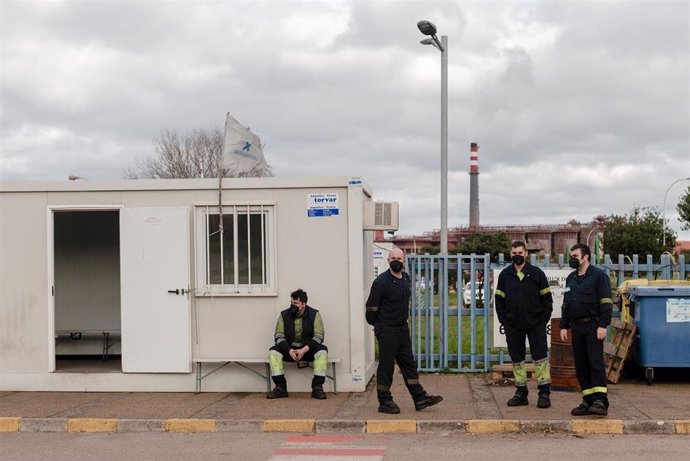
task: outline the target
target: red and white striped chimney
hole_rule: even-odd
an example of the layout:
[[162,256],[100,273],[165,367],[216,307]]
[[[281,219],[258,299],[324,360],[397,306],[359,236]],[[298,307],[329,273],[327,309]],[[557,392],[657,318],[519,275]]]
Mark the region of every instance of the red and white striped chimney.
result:
[[469,224],[471,228],[479,226],[479,193],[478,178],[479,174],[478,157],[478,144],[473,142],[470,147],[470,198],[469,211],[470,209]]

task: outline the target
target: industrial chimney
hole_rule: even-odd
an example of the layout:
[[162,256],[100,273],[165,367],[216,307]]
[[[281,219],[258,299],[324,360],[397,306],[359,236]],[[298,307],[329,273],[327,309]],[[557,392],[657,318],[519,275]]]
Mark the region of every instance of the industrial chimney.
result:
[[478,161],[478,147],[477,143],[471,143],[470,151],[470,169],[469,173],[470,177],[470,185],[469,208],[470,212],[469,219],[469,224],[470,228],[475,228],[479,226],[479,191],[478,178],[479,174]]

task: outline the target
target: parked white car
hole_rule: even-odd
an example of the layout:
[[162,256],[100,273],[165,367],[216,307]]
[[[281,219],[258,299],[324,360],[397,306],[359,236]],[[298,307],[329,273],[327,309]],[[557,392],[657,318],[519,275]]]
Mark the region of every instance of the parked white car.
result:
[[[465,306],[469,306],[471,303],[471,282],[467,282],[463,290],[462,294],[463,298],[463,302]],[[475,301],[477,307],[483,307],[483,304],[479,302],[479,299],[483,297],[484,293],[483,287],[479,283],[475,283]]]

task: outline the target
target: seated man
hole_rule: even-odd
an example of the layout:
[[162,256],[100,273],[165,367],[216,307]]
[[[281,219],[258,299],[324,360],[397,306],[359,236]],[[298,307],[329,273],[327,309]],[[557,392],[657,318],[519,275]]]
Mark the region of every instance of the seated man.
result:
[[291,293],[291,306],[279,315],[275,330],[275,345],[270,348],[268,357],[271,375],[276,387],[266,395],[268,399],[284,398],[288,396],[286,380],[284,374],[284,360],[291,362],[313,362],[314,375],[312,382],[312,398],[319,399],[326,399],[326,395],[323,389],[328,365],[327,347],[323,344],[324,336],[324,326],[319,311],[307,305],[307,293],[300,288]]

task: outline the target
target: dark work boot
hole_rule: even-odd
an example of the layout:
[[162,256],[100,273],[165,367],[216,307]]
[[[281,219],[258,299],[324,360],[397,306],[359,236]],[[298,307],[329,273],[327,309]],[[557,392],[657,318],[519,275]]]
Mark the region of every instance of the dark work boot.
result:
[[400,409],[394,401],[391,400],[389,401],[380,402],[378,410],[378,412],[382,413],[391,414],[398,414],[400,413]]
[[287,398],[288,396],[288,392],[286,389],[276,386],[271,392],[267,393],[266,398],[268,399]]
[[538,397],[537,408],[547,408],[551,407],[550,396],[550,385],[548,384],[538,385],[539,392]]
[[313,399],[317,399],[322,400],[326,399],[327,397],[322,387],[314,387],[312,390],[311,396]]
[[319,388],[323,388],[323,386],[325,382],[325,377],[323,376],[314,375],[312,381],[311,385],[312,389]]
[[528,390],[526,386],[516,386],[516,391],[514,395],[506,404],[511,407],[528,405]]
[[443,396],[437,396],[426,394],[420,398],[414,400],[415,408],[418,412],[428,407],[435,405],[439,403],[443,400]]
[[589,414],[589,409],[590,405],[587,401],[583,399],[579,406],[572,409],[571,411],[571,415],[578,416],[584,416]]
[[607,416],[608,405],[606,405],[606,402],[600,399],[596,399],[589,407],[588,410],[588,414],[592,415],[601,416]]

